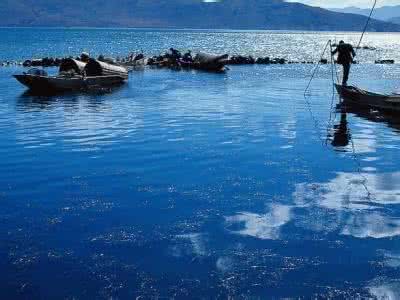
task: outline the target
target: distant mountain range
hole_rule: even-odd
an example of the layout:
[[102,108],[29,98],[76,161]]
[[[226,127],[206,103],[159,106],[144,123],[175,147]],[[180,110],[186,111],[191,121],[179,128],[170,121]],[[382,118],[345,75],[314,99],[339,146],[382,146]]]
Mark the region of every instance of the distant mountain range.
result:
[[[158,27],[165,28],[252,29],[291,30],[320,30],[361,31],[366,21],[366,17],[358,15],[352,15],[334,12],[298,3],[288,3],[282,0],[191,0],[114,0],[110,1],[94,0],[0,0],[0,26],[58,26],[75,27],[79,26],[96,27]],[[368,29],[372,31],[400,31],[400,26],[382,21],[372,20]]]
[[[398,6],[385,6],[380,8],[376,8],[373,13],[372,17],[379,20],[393,22],[399,24],[400,24],[400,5],[396,5]],[[344,8],[336,9],[338,8],[330,9],[331,10],[337,12],[346,13],[357,14],[367,16],[369,16],[371,9],[363,9],[355,7],[346,7],[348,8]]]
[[397,24],[400,24],[400,17],[394,17],[396,18],[392,18],[387,21]]

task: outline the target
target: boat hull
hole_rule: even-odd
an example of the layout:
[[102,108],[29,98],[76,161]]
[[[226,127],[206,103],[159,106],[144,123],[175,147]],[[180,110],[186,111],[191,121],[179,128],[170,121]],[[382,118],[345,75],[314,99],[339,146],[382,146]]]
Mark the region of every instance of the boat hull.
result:
[[193,68],[206,71],[217,72],[223,72],[228,61],[228,59],[227,61],[228,55],[221,55],[219,56],[202,53],[198,53],[195,57],[194,59]]
[[338,93],[344,101],[353,105],[368,107],[383,110],[391,111],[400,112],[400,95],[385,95],[373,93],[359,89],[355,87],[351,86],[344,86],[336,84],[335,86]]
[[49,91],[73,91],[86,90],[91,88],[102,87],[108,87],[120,84],[124,82],[126,78],[119,76],[109,76],[83,77],[78,76],[69,78],[63,77],[53,77],[41,76],[26,74],[13,76],[22,84],[29,88],[30,90],[46,92]]

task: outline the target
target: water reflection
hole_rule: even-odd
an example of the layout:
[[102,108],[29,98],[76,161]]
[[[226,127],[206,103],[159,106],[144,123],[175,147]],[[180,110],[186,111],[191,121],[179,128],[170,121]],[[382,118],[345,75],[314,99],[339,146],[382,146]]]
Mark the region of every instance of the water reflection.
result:
[[376,197],[370,198],[358,173],[338,173],[336,177],[327,183],[315,183],[311,184],[305,183],[295,185],[295,191],[293,195],[293,205],[270,204],[266,213],[241,212],[235,215],[225,217],[225,225],[230,233],[253,237],[264,240],[275,240],[282,239],[288,236],[284,230],[284,226],[290,223],[296,227],[317,232],[336,232],[342,235],[352,236],[358,238],[370,238],[379,239],[400,236],[400,220],[393,212],[392,207],[385,207],[389,205],[400,205],[400,172],[397,173],[373,174],[362,174],[367,178],[369,191]]
[[[400,204],[400,172],[375,174],[369,173],[348,173],[340,172],[333,179],[326,183],[318,183],[310,184],[304,183],[296,185],[295,198],[297,204],[307,204],[314,196],[318,201],[319,205],[331,209],[340,210],[345,209],[349,210],[370,209],[375,205],[379,205]],[[369,197],[368,192],[363,188],[364,178],[368,183],[368,188],[373,197]]]
[[[375,110],[368,108],[351,105],[342,103],[337,106],[337,110],[340,114],[339,123],[332,126],[333,135],[329,131],[327,139],[337,151],[355,151],[360,154],[363,153],[372,153],[377,151],[378,146],[378,136],[381,133],[375,129],[377,128],[369,122],[380,123],[385,124],[389,127],[395,129],[390,136],[386,134],[385,138],[390,138],[383,147],[390,147],[389,144],[397,140],[396,134],[400,133],[400,115],[396,113]],[[367,123],[357,121],[355,125],[361,129],[354,134],[351,134],[348,119],[350,115],[368,121]],[[355,148],[351,150],[346,149],[351,142]]]
[[99,88],[91,89],[85,92],[77,91],[62,92],[52,91],[45,91],[41,92],[29,90],[20,95],[17,104],[17,108],[28,109],[48,109],[51,105],[62,101],[65,106],[72,106],[76,105],[79,100],[82,99],[88,100],[93,106],[98,105],[102,103],[104,98],[101,96],[106,96],[119,91],[123,89],[123,84],[112,87],[104,88]]
[[[400,204],[400,172],[377,174],[365,173],[361,174],[357,173],[338,173],[337,176],[327,183],[301,184],[297,184],[295,192],[293,196],[296,206],[315,211],[324,210],[330,211],[330,214],[337,214],[336,219],[340,221],[335,229],[344,235],[350,235],[359,238],[383,238],[396,236],[400,235],[400,221],[386,205],[395,205]],[[373,196],[371,198],[364,186],[363,176],[365,177],[369,191]],[[328,230],[326,226],[323,226],[324,230]],[[328,222],[326,219],[321,222]]]
[[338,125],[334,125],[334,132],[333,139],[331,143],[335,148],[344,147],[348,146],[351,138],[351,135],[348,128],[347,116],[346,112],[342,109],[340,116],[340,121]]
[[229,216],[225,218],[227,227],[232,233],[259,238],[260,239],[267,239],[276,240],[280,238],[281,232],[281,227],[288,223],[291,219],[291,207],[283,205],[274,204],[270,205],[267,213],[263,214],[259,214],[247,212],[242,212],[233,216]]
[[[95,278],[114,278],[113,283],[120,281],[123,268],[131,270],[122,289],[135,296],[136,286],[170,296],[167,290],[171,287],[205,298],[215,296],[210,287],[218,288],[221,295],[264,295],[275,292],[276,297],[312,298],[314,293],[335,295],[354,285],[347,295],[354,295],[384,268],[396,265],[396,253],[374,256],[376,249],[392,251],[400,235],[398,214],[400,186],[396,151],[382,150],[397,134],[390,129],[362,119],[351,113],[338,115],[332,136],[336,149],[349,149],[350,139],[355,138],[357,148],[363,142],[375,155],[359,157],[366,162],[361,174],[368,178],[368,186],[375,197],[369,199],[359,173],[355,172],[351,155],[338,155],[329,147],[321,147],[311,131],[313,124],[296,90],[279,88],[288,82],[275,83],[275,78],[294,78],[305,73],[289,68],[278,72],[272,67],[238,67],[238,71],[219,78],[206,74],[147,72],[126,91],[94,97],[90,95],[62,95],[43,99],[32,96],[3,101],[3,168],[4,198],[2,209],[3,231],[10,233],[7,238],[20,248],[32,242],[43,254],[55,250],[61,253],[72,251],[71,261],[55,266],[63,272],[87,282],[92,278],[98,282],[95,291],[110,285]],[[3,282],[7,282],[9,273],[31,283],[30,271],[47,265],[37,254],[37,264],[29,268],[26,276],[8,264],[4,269]],[[76,203],[86,203],[97,199],[113,204],[106,209],[75,211]],[[70,285],[76,291],[83,290],[68,277],[55,278],[50,275],[37,277],[56,286]],[[315,118],[326,120],[328,103],[314,102]],[[304,83],[293,79],[289,83],[294,89]],[[371,256],[359,255],[360,244]],[[62,224],[49,226],[49,220],[55,223],[60,215]],[[13,251],[5,244],[0,251],[8,253]],[[350,255],[358,259],[344,266]],[[82,274],[86,268],[95,272]],[[125,297],[108,293],[108,297]],[[16,252],[15,261],[23,256]],[[43,147],[26,151],[27,147]],[[74,152],[97,150],[93,153]],[[378,263],[371,269],[371,261]]]
[[346,219],[345,223],[341,229],[341,234],[355,237],[360,238],[373,238],[378,239],[392,237],[400,235],[400,220],[395,217],[388,216],[388,215],[382,212],[374,211],[376,212],[360,212],[349,215]]
[[372,296],[376,297],[376,299],[383,300],[395,300],[400,299],[400,282],[396,281],[395,282],[385,283],[382,284],[369,287],[369,290]]
[[204,234],[196,233],[192,233],[190,234],[176,235],[176,240],[177,244],[170,248],[171,255],[177,257],[181,257],[185,255],[206,256],[208,253],[206,245],[206,238]]
[[382,251],[383,260],[385,265],[391,268],[400,268],[400,252],[388,251]]
[[346,109],[348,113],[354,114],[356,116],[365,120],[377,123],[382,123],[395,130],[396,133],[400,133],[400,114],[395,112],[390,112],[380,111],[368,108],[364,108],[348,105]]

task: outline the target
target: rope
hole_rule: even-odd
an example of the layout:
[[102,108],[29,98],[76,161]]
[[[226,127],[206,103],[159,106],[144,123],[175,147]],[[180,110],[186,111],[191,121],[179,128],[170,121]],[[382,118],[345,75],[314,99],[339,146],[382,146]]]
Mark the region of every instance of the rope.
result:
[[356,53],[360,46],[364,36],[367,29],[373,13],[375,9],[377,4],[377,0],[375,0],[374,3],[374,4],[372,8],[366,23],[362,34],[359,41],[358,45],[356,49]]
[[[370,200],[374,197],[373,196],[368,187],[368,181],[367,177],[363,174],[362,170],[362,166],[357,152],[356,151],[353,138],[350,138],[352,149],[352,153],[353,159],[357,167],[357,172],[362,179],[361,184],[364,188],[367,194],[367,199]],[[347,110],[345,113],[347,114]]]
[[332,95],[330,107],[329,121],[328,121],[326,129],[327,137],[325,142],[327,146],[329,141],[330,130],[336,118],[336,109],[333,108],[334,106],[336,92],[335,91],[335,74],[336,72],[336,76],[337,82],[339,82],[339,78],[337,73],[336,64],[334,58],[332,54],[333,46],[332,48],[332,43],[333,42],[329,41],[330,46],[331,60],[331,73],[332,79],[331,77],[332,83]]
[[340,82],[337,70],[336,62],[332,54],[333,50],[332,42],[330,41],[331,60],[332,68],[332,79],[333,83],[335,83],[334,76],[335,73],[336,75],[336,82]]
[[309,82],[304,92],[304,96],[306,96],[307,91],[308,91],[315,76],[316,75],[319,68],[321,64],[321,62],[324,56],[327,49],[331,42],[331,40],[329,40],[325,46],[325,47],[322,54],[320,59],[317,65],[314,70]]
[[[367,193],[367,199],[370,200],[373,196],[368,187],[368,180],[364,174],[362,172],[362,166],[356,150],[355,147],[353,137],[349,140],[351,141],[352,153],[353,159],[357,166],[357,171],[361,177],[363,179],[361,183]],[[366,23],[356,49],[356,54],[357,54],[364,36],[366,32],[373,13],[375,9],[377,4],[377,0],[374,0],[374,3],[372,7]],[[344,110],[347,115],[347,110],[345,104],[344,106]]]

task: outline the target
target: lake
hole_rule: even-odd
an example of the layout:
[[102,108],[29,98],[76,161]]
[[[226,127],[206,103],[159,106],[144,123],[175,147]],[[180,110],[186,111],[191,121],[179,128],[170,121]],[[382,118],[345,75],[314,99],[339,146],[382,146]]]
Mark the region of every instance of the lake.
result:
[[[232,66],[226,74],[158,69],[131,72],[128,84],[110,92],[34,97],[11,76],[25,70],[16,66],[0,68],[0,267],[0,294],[2,299],[78,299],[221,298],[266,298],[311,297],[396,299],[400,297],[400,121],[398,117],[371,110],[337,109],[339,100],[332,88],[331,65],[321,66],[307,97],[302,95],[315,65]],[[0,60],[22,60],[34,57],[76,55],[85,50],[97,55],[121,56],[140,48],[148,55],[161,53],[172,46],[183,50],[279,57],[295,60],[318,60],[327,41],[344,39],[357,45],[360,33],[311,33],[289,32],[98,29],[4,29],[0,30]],[[390,93],[400,87],[400,65],[374,65],[374,59],[400,59],[400,34],[367,34],[362,45],[377,47],[376,51],[360,50],[358,57],[360,64],[353,66],[350,82],[370,90]]]

